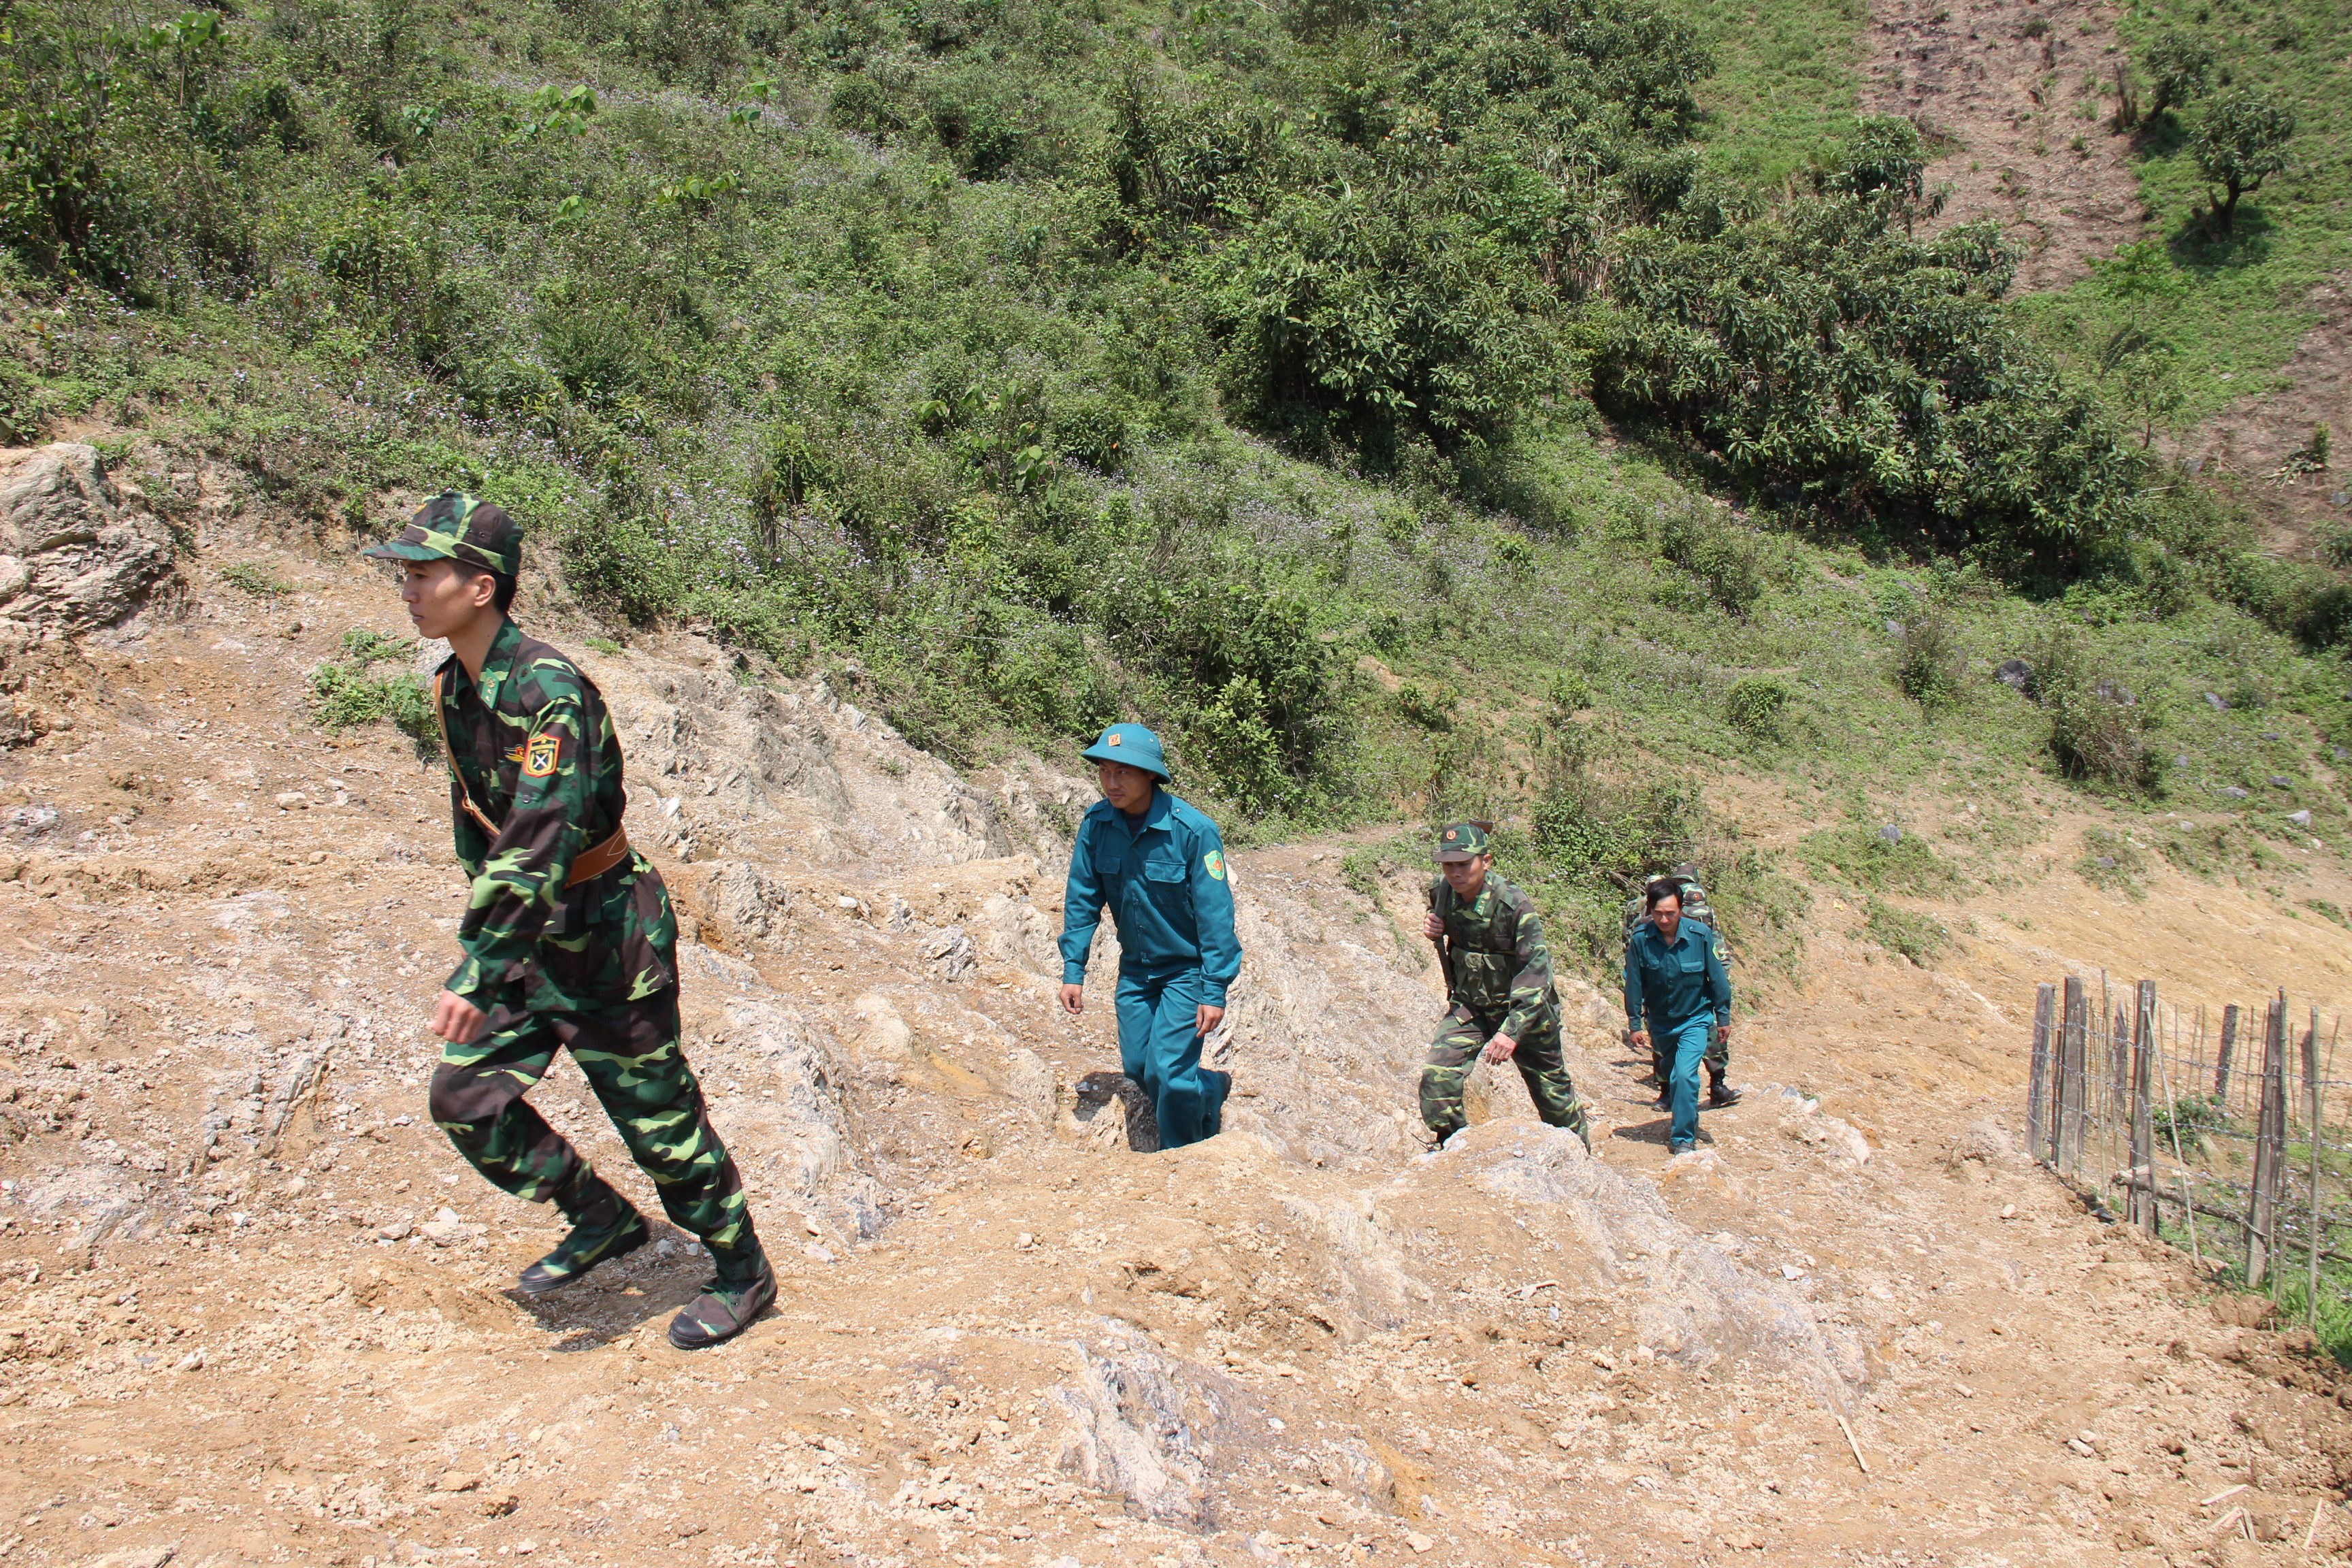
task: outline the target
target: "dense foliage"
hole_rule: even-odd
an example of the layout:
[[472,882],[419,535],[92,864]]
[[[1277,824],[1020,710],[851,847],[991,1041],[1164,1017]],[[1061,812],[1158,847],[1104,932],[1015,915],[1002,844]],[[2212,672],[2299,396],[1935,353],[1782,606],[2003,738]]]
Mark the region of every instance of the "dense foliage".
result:
[[[2135,616],[2177,616],[2203,592],[2318,644],[2352,623],[2334,574],[2268,562],[2235,530],[2183,514],[2138,439],[2014,328],[2003,248],[1979,227],[1934,229],[1918,136],[1906,122],[1866,119],[1799,180],[1743,187],[1703,155],[1708,48],[1678,11],[1652,0],[1306,0],[1129,11],[1008,1],[572,0],[486,13],[408,0],[110,16],[19,1],[0,11],[0,227],[12,289],[110,316],[104,367],[43,342],[0,375],[0,433],[22,435],[101,395],[151,413],[191,394],[135,345],[170,340],[241,355],[233,382],[185,413],[191,428],[333,529],[360,525],[379,491],[459,482],[493,490],[557,548],[572,591],[637,622],[682,617],[788,668],[824,662],[920,742],[961,757],[1003,727],[1060,742],[1125,713],[1168,730],[1190,788],[1264,823],[1441,799],[1466,769],[1503,795],[1510,746],[1486,754],[1459,680],[1513,658],[1601,703],[1678,702],[1728,749],[1816,739],[1804,691],[1779,675],[1698,675],[1700,626],[1780,669],[1793,531],[2051,593],[2076,579]],[[1970,647],[1942,619],[1866,615],[1916,628],[1868,664],[1915,718],[1965,705]],[[1633,493],[1595,439],[1602,414],[1740,505]],[[1548,826],[1540,855],[1592,890],[1665,850],[1634,835],[1595,860]],[[1560,606],[1571,566],[1614,622],[1664,616],[1633,645],[1583,635]],[[321,676],[321,718],[341,723],[387,700],[360,661]],[[2168,104],[2205,85],[2191,47],[2168,68]],[[1425,667],[1392,692],[1371,666]]]

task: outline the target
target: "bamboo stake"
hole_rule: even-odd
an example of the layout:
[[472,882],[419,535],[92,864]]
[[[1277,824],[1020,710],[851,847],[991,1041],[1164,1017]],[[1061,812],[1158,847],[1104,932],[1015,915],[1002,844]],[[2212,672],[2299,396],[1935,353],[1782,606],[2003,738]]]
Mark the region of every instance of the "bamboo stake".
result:
[[[2200,1275],[2204,1274],[2196,1225],[2196,1209],[2178,1127],[2178,1103],[2173,1100],[2163,1061],[2160,1058],[2158,1063],[2160,1079],[2160,1090],[2173,1112],[2168,1118],[2170,1134],[2180,1175],[2185,1218],[2189,1230],[2193,1259]],[[2155,1185],[2152,1168],[2150,1173],[2151,1192]]]
[[2311,1007],[2309,1030],[2304,1042],[2302,1065],[2309,1104],[2308,1137],[2310,1142],[2309,1176],[2310,1187],[2309,1215],[2311,1226],[2306,1280],[2306,1325],[2315,1331],[2321,1237],[2321,1144],[2322,1090],[2318,1072],[2318,1008]]
[[2026,1141],[2029,1152],[2039,1160],[2044,1153],[2051,1094],[2052,1040],[2055,986],[2045,983],[2038,986],[2034,1016],[2026,1125]]

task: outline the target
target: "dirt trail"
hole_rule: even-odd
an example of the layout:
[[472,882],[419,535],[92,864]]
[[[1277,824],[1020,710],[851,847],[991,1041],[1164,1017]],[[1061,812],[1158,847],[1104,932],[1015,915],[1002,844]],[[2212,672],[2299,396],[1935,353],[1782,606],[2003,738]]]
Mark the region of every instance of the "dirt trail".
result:
[[[227,509],[184,563],[186,615],[46,653],[30,742],[0,755],[0,1116],[1,1561],[61,1564],[471,1562],[782,1563],[1629,1563],[1663,1553],[1810,1563],[2284,1563],[2352,1547],[2352,1448],[2332,1372],[2287,1335],[2223,1321],[2183,1259],[2105,1226],[2012,1151],[2030,983],[2074,962],[2194,985],[2332,995],[2352,942],[2168,874],[2121,920],[2063,875],[1969,907],[1981,931],[1929,973],[1821,923],[1801,990],[1776,996],[1738,1045],[1748,1102],[1706,1119],[1713,1149],[1673,1164],[1601,996],[1573,988],[1577,1079],[1601,1108],[1595,1157],[1534,1121],[1515,1083],[1492,1085],[1457,1145],[1423,1158],[1411,1139],[1410,1072],[1436,1007],[1433,967],[1402,931],[1413,889],[1349,890],[1331,846],[1301,843],[1234,857],[1249,965],[1221,1052],[1238,1078],[1225,1135],[1164,1154],[1122,1094],[1100,1009],[1072,1024],[1052,1011],[1061,837],[1087,797],[1078,780],[1031,761],[961,780],[820,682],[761,681],[685,634],[583,658],[611,696],[631,756],[634,836],[661,861],[685,910],[688,1044],[786,1278],[779,1310],[735,1344],[688,1357],[661,1333],[703,1269],[674,1239],[547,1303],[511,1295],[512,1273],[553,1240],[550,1213],[490,1192],[424,1120],[426,1005],[447,965],[457,894],[439,775],[385,726],[329,738],[307,721],[304,675],[352,626],[398,631],[397,605],[371,570],[261,547]],[[651,1202],[568,1066],[535,1097],[611,1173]],[[228,560],[257,562],[297,592],[259,601],[218,578]],[[596,627],[534,616],[533,629],[578,649]]]

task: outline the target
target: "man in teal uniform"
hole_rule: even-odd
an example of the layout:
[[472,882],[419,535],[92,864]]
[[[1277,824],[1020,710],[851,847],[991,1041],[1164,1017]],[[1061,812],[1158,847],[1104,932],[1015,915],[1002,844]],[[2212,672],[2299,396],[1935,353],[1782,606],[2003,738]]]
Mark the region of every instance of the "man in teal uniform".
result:
[[740,1333],[775,1298],[776,1280],[756,1237],[736,1166],[712,1127],[680,1042],[675,915],[658,872],[631,848],[624,829],[623,752],[599,690],[573,663],[509,619],[520,555],[520,532],[499,507],[449,493],[426,504],[399,537],[364,552],[403,565],[402,597],[421,637],[447,638],[454,653],[434,675],[433,696],[448,764],[457,856],[472,886],[457,935],[463,953],[436,1003],[431,1026],[446,1043],[430,1089],[431,1115],[459,1151],[488,1180],[516,1197],[555,1204],[572,1225],[558,1248],[523,1271],[519,1288],[533,1296],[560,1289],[650,1238],[645,1217],[524,1100],[562,1048],[570,1050],[674,1223],[705,1242],[719,1276],[673,1320],[668,1337],[682,1350],[713,1344]]
[[1679,889],[1669,880],[1653,884],[1645,893],[1646,922],[1636,926],[1628,942],[1624,973],[1624,996],[1630,1043],[1635,1050],[1645,1048],[1651,1030],[1672,1044],[1668,1086],[1671,1118],[1668,1145],[1675,1155],[1691,1151],[1698,1135],[1698,1076],[1713,1034],[1719,1032],[1727,1046],[1732,998],[1728,979],[1717,952],[1715,933],[1702,923],[1682,918]]
[[1230,1076],[1200,1066],[1203,1038],[1219,1025],[1241,962],[1228,870],[1218,829],[1205,815],[1167,791],[1169,777],[1159,738],[1140,724],[1111,725],[1082,755],[1097,763],[1104,798],[1088,811],[1078,826],[1067,878],[1061,951],[1066,969],[1060,1002],[1074,1016],[1083,1006],[1083,984],[1095,931],[1106,908],[1112,916],[1122,952],[1115,1002],[1123,1068],[1154,1104],[1162,1148],[1176,1148],[1216,1134]]

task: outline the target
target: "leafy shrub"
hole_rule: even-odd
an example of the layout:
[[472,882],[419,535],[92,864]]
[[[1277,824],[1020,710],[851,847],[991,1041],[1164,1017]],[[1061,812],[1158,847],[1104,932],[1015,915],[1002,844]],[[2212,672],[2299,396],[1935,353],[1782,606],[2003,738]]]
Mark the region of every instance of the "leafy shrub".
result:
[[1963,694],[1966,659],[1955,626],[1941,614],[1931,611],[1917,614],[1904,625],[1895,647],[1895,671],[1897,687],[1929,714],[1957,705]]
[[1913,227],[1934,205],[1918,195],[1916,132],[1880,127],[1857,136],[1846,168],[1820,196],[1697,238],[1663,227],[1629,234],[1609,282],[1618,310],[1607,318],[1594,368],[1595,396],[1607,410],[1685,432],[1723,454],[1737,477],[1760,487],[1786,487],[1830,517],[1895,522],[1954,551],[1971,545],[2007,572],[2070,573],[2145,522],[2140,457],[2123,444],[2089,397],[2067,386],[2048,360],[2011,326],[1999,302],[2011,277],[2011,259],[1991,228],[1969,224],[1922,237]]
[[1394,694],[1398,710],[1408,721],[1425,729],[1439,731],[1451,729],[1454,702],[1450,695],[1408,681]]
[[2142,50],[2140,63],[2152,83],[2151,116],[2186,104],[2208,89],[2214,63],[2213,49],[2200,39],[2179,34],[2166,34]]
[[2213,101],[2200,118],[2189,140],[2189,153],[2207,179],[2222,184],[2223,194],[2214,209],[2220,229],[2225,234],[2232,231],[2235,210],[2242,195],[2259,188],[2269,175],[2284,171],[2291,163],[2285,146],[2296,129],[2294,111],[2263,93],[2239,89]]
[[1702,502],[1691,501],[1664,512],[1659,530],[1659,550],[1665,557],[1693,573],[1704,583],[1707,598],[1734,615],[1745,616],[1763,595],[1764,584],[1757,540],[1752,531],[1740,528]]
[[1780,738],[1784,713],[1791,695],[1783,682],[1770,677],[1750,676],[1733,683],[1725,699],[1726,720],[1735,730],[1757,742],[1775,742]]
[[2160,786],[2165,759],[2150,741],[2151,719],[2144,706],[2117,700],[2122,694],[2112,677],[2095,668],[2086,647],[2068,627],[2054,626],[2029,659],[2034,669],[2034,694],[2050,719],[2049,750],[2065,776],[2124,794],[2151,794]]
[[332,731],[387,721],[410,737],[421,755],[429,754],[439,745],[438,728],[425,684],[419,677],[405,671],[384,677],[372,676],[361,663],[327,662],[311,672],[311,717],[320,728]]

